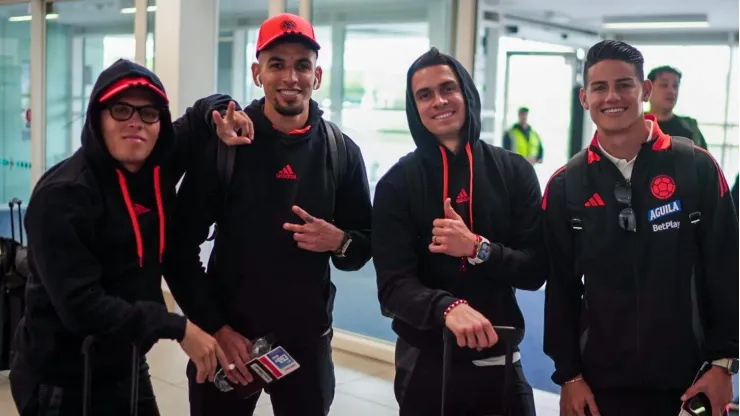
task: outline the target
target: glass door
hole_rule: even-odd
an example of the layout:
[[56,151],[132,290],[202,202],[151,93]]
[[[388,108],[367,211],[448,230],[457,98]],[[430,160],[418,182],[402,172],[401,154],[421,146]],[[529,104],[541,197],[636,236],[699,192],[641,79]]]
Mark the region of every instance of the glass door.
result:
[[569,158],[573,89],[575,84],[577,59],[576,53],[562,52],[508,51],[506,57],[503,112],[501,116],[502,122],[502,131],[508,131],[518,120],[518,110],[522,107],[529,108],[528,123],[541,139],[543,148],[543,162],[534,166],[543,189],[552,173],[567,162]]

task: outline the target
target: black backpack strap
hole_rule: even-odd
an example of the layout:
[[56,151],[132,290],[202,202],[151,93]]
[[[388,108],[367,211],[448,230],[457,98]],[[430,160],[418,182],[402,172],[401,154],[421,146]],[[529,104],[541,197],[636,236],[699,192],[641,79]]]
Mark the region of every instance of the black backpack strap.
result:
[[674,158],[676,181],[679,187],[679,191],[681,195],[682,210],[688,213],[689,220],[692,225],[698,225],[701,220],[701,213],[699,208],[698,195],[699,191],[695,158],[695,150],[693,141],[685,137],[672,136],[671,139]]
[[337,125],[328,120],[322,119],[325,133],[327,139],[330,159],[336,189],[342,184],[348,168],[346,145],[343,134]]
[[587,172],[587,150],[584,149],[575,155],[568,161],[565,172],[565,194],[566,210],[571,228],[573,232],[573,243],[574,263],[575,271],[579,274],[580,243],[584,232],[583,217],[584,205],[587,198],[586,192],[588,183]]
[[[234,169],[235,161],[236,146],[229,146],[222,141],[218,139],[216,153],[217,172],[218,174],[220,187],[223,199],[223,204],[225,205]],[[212,235],[207,238],[207,241],[211,241],[216,238],[218,225],[217,224]]]

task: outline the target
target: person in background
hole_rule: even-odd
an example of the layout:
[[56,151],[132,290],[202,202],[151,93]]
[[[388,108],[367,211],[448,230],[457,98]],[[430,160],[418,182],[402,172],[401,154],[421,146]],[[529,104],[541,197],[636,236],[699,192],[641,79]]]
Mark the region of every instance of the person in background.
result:
[[[346,170],[335,184],[334,169],[330,155],[330,139],[317,102],[311,99],[313,91],[321,87],[322,71],[317,62],[319,46],[310,22],[294,14],[280,14],[262,22],[257,39],[257,61],[252,66],[253,82],[264,89],[265,97],[252,102],[245,110],[255,127],[255,143],[237,148],[231,183],[220,182],[216,142],[211,143],[200,165],[188,172],[180,188],[173,223],[174,235],[172,248],[167,254],[165,275],[171,276],[170,288],[187,316],[215,336],[234,368],[224,370],[230,380],[245,383],[251,340],[269,335],[299,363],[300,369],[268,387],[275,416],[326,416],[333,401],[335,384],[331,345],[333,304],[336,290],[330,278],[330,262],[343,271],[359,270],[370,258],[371,201],[366,170],[360,149],[349,137],[342,135],[346,160]],[[237,394],[224,394],[211,383],[196,384],[191,363],[188,369],[191,416],[252,415],[260,393],[246,399]],[[207,275],[201,263],[199,250],[215,221],[218,227]],[[194,282],[197,288],[182,286],[182,282]]]
[[737,206],[740,206],[740,202],[738,199],[740,196],[740,188],[739,190],[740,182],[740,175],[739,173],[736,177],[736,178],[732,187],[731,192],[732,198],[734,202],[737,214],[740,215],[740,211]]
[[[737,373],[739,268],[738,223],[728,184],[716,160],[708,153],[662,132],[654,115],[644,115],[643,104],[651,95],[652,82],[644,78],[642,53],[622,41],[605,40],[594,45],[587,53],[584,68],[584,86],[579,93],[582,105],[598,128],[591,143],[554,174],[545,190],[543,200],[545,238],[551,261],[551,272],[546,285],[544,350],[555,362],[554,382],[562,386],[560,403],[561,415],[574,416],[649,416],[677,414],[683,402],[702,392],[711,400],[712,416],[717,416],[732,399],[732,375]],[[692,382],[702,368],[708,369],[692,386]],[[682,163],[679,156],[695,163]]]
[[506,131],[503,137],[503,148],[523,156],[532,164],[542,163],[544,150],[541,139],[537,132],[528,123],[529,108],[525,107],[521,107],[518,111],[518,115],[519,121]]
[[[216,141],[215,134],[228,143],[248,143],[248,138],[236,136],[236,128],[249,129],[245,116],[239,124],[234,119],[235,106],[228,96],[214,95],[200,100],[173,124],[164,87],[155,74],[141,66],[126,60],[119,60],[101,73],[93,89],[81,138],[82,146],[72,156],[48,170],[34,188],[25,219],[29,242],[28,253],[31,274],[27,282],[25,315],[18,327],[10,378],[12,395],[21,416],[42,415],[78,416],[83,414],[83,340],[92,335],[96,339],[92,356],[92,414],[128,414],[130,389],[132,343],[136,345],[140,354],[139,368],[138,415],[155,416],[159,414],[144,355],[160,339],[177,340],[187,355],[197,363],[199,383],[213,377],[217,360],[224,362],[225,358],[215,339],[181,315],[167,311],[161,290],[162,256],[167,247],[166,229],[175,197],[175,186],[184,171],[201,155],[205,142]],[[229,113],[224,121],[220,116],[221,112]]]
[[682,76],[682,74],[678,69],[668,66],[662,66],[652,69],[649,73],[647,78],[653,83],[653,89],[650,98],[650,113],[655,116],[662,131],[668,135],[684,137],[691,139],[696,145],[706,150],[707,146],[705,139],[700,130],[697,121],[691,117],[675,115],[673,111],[676,105],[678,99]]
[[[500,404],[507,399],[511,415],[533,416],[535,412],[532,390],[523,373],[518,346],[521,339],[512,340],[513,369],[504,369],[506,344],[500,341],[493,325],[508,326],[523,330],[525,323],[515,295],[516,289],[537,290],[544,283],[547,270],[547,254],[541,238],[541,191],[533,166],[521,156],[480,141],[480,97],[470,75],[457,60],[433,48],[412,63],[407,75],[406,112],[410,130],[417,148],[394,165],[378,183],[374,200],[372,230],[373,258],[377,274],[378,296],[382,310],[393,316],[393,329],[397,334],[395,392],[402,416],[440,414],[441,405],[443,350],[443,332],[448,328],[456,338],[453,376],[443,382],[451,386],[449,414],[501,414]],[[505,376],[510,389],[505,391]]]

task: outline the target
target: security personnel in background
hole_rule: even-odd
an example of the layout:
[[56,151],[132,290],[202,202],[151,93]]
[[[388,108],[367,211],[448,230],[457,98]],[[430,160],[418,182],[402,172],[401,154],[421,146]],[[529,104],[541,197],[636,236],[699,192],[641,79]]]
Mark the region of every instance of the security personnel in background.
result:
[[538,134],[532,129],[527,120],[528,118],[529,109],[525,107],[521,107],[518,111],[519,122],[515,124],[504,134],[502,147],[515,153],[522,155],[532,164],[541,163],[543,158],[543,149],[541,140]]
[[643,116],[643,103],[650,98],[652,83],[644,78],[642,53],[623,42],[609,40],[598,43],[589,50],[584,67],[584,84],[579,97],[598,129],[590,145],[554,174],[545,190],[543,200],[545,241],[550,252],[551,272],[546,287],[544,338],[545,351],[555,362],[553,381],[561,385],[561,415],[585,416],[587,407],[593,416],[647,416],[676,414],[683,401],[703,392],[712,404],[712,416],[717,416],[733,398],[732,375],[737,373],[738,343],[738,224],[727,181],[714,158],[687,140],[663,133],[653,115]]
[[664,133],[673,136],[679,136],[689,138],[698,146],[707,150],[707,144],[699,128],[696,120],[690,117],[674,115],[673,111],[677,101],[682,75],[680,71],[670,66],[662,66],[652,69],[648,75],[648,79],[653,83],[653,91],[650,97],[650,112],[656,116],[659,126]]

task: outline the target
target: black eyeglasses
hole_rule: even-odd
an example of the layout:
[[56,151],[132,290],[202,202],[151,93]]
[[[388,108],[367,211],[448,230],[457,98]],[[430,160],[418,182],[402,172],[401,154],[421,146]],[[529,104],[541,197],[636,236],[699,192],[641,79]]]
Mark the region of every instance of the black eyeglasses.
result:
[[158,122],[160,118],[160,108],[152,105],[136,106],[124,102],[120,102],[107,106],[112,118],[118,121],[127,121],[132,118],[135,112],[138,112],[142,122],[149,124],[153,124]]
[[620,211],[618,220],[621,228],[630,232],[636,232],[636,215],[631,205],[632,195],[630,184],[628,182],[624,185],[617,183],[614,192],[617,202],[628,206],[621,211]]

